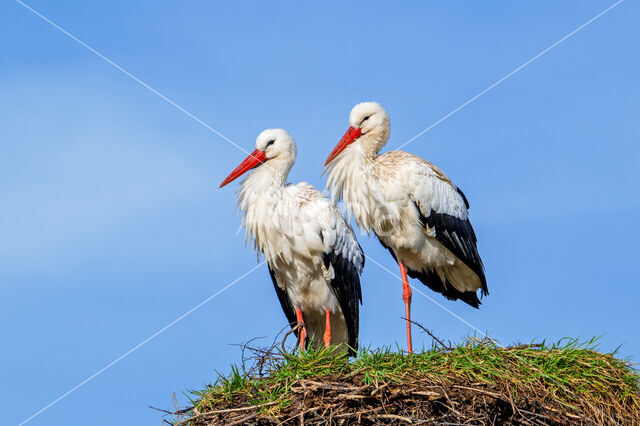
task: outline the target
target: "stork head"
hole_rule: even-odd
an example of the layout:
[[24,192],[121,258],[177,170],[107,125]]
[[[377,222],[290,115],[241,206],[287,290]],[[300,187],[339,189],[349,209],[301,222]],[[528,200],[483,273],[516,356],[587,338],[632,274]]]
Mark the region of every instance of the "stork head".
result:
[[389,118],[386,112],[380,104],[376,102],[363,102],[355,106],[351,111],[349,119],[350,127],[330,154],[325,163],[325,166],[335,159],[340,153],[350,145],[358,140],[364,141],[364,148],[374,154],[378,152],[387,141],[389,136]]
[[256,140],[255,150],[221,183],[220,187],[224,186],[241,176],[248,171],[256,168],[266,163],[271,166],[279,170],[283,168],[287,172],[295,161],[297,151],[295,142],[291,135],[284,129],[266,129],[259,134]]

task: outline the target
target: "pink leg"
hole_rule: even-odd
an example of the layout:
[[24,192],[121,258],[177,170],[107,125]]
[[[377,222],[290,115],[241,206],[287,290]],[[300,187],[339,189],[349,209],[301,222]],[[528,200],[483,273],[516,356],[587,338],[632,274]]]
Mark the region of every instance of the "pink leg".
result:
[[300,326],[299,330],[300,342],[300,349],[303,350],[305,349],[305,343],[307,334],[305,325],[304,324],[303,316],[301,310],[298,308],[296,308],[296,316],[298,323],[299,327]]
[[411,306],[412,292],[411,288],[409,284],[407,273],[405,265],[401,262],[399,262],[401,272],[403,289],[403,298],[405,305],[405,315],[406,321],[407,337],[408,353],[413,353],[412,345],[411,322]]
[[324,339],[325,347],[329,347],[331,342],[331,338],[330,319],[330,312],[328,308],[326,310],[326,317],[325,321],[326,327],[325,325]]

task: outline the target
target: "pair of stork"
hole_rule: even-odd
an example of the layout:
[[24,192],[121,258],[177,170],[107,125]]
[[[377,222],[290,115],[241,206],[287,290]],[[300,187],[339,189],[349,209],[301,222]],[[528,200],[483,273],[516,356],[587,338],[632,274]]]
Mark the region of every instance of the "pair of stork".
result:
[[[476,292],[488,295],[483,265],[476,246],[476,237],[468,217],[469,204],[463,192],[437,167],[426,160],[402,151],[393,151],[378,155],[390,136],[390,122],[386,111],[377,102],[365,102],[355,106],[350,113],[349,128],[330,154],[325,163],[330,194],[335,203],[341,199],[360,229],[375,235],[398,263],[402,278],[408,352],[412,353],[411,322],[411,290],[408,277],[415,278],[450,300],[461,300],[476,308],[481,304]],[[221,183],[221,188],[252,169],[241,184],[238,194],[238,206],[243,214],[243,224],[248,235],[253,238],[256,250],[264,255],[281,306],[303,349],[309,344],[315,346],[346,345],[352,355],[358,347],[359,306],[362,302],[360,276],[365,263],[365,256],[348,221],[332,201],[308,183],[287,184],[287,176],[296,158],[296,146],[293,138],[284,129],[267,129],[258,136],[255,150]]]

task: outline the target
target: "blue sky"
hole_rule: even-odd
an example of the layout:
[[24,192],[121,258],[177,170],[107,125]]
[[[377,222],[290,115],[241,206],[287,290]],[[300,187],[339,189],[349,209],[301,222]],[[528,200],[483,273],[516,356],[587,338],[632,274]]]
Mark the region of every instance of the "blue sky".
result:
[[[236,183],[219,191],[218,184],[246,155],[12,1],[0,3],[0,225],[0,409],[7,424],[17,424],[256,265],[255,254],[238,231],[240,217],[234,210]],[[325,2],[322,6],[290,2],[115,2],[75,1],[53,3],[40,0],[27,3],[249,151],[263,128],[286,127],[298,141],[298,159],[289,180],[305,180],[323,189],[322,163],[344,131],[351,106],[366,100],[379,100],[391,116],[393,149],[613,3],[609,1],[470,2]],[[536,339],[602,335],[602,351],[616,348],[638,363],[640,340],[636,325],[640,285],[636,273],[640,207],[640,124],[638,3],[627,1],[405,148],[439,165],[467,194],[491,293],[479,311],[428,293],[450,310],[505,344]],[[258,336],[271,337],[286,323],[264,266],[256,271],[46,411],[28,424],[160,424],[160,415],[146,406],[171,407],[171,393],[205,386],[240,357],[236,344]],[[361,319],[361,345],[404,344],[400,282],[369,261],[362,278],[364,297]],[[473,331],[424,297],[414,295],[414,318],[453,342]],[[395,272],[393,260],[373,237],[359,236],[364,252]],[[415,345],[432,343],[416,330]]]

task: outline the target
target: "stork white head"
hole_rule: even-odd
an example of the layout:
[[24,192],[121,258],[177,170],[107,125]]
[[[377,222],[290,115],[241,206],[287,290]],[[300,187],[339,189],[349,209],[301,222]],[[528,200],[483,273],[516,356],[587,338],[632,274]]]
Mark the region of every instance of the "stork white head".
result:
[[341,153],[346,148],[357,140],[362,140],[365,149],[374,154],[378,152],[387,141],[389,136],[389,118],[386,112],[380,104],[376,102],[363,102],[355,106],[351,111],[349,119],[350,127],[342,138],[330,154],[325,163],[326,166]]
[[295,162],[297,151],[295,141],[291,135],[284,129],[266,129],[259,134],[256,140],[256,149],[221,183],[220,187],[224,186],[241,176],[248,171],[267,163],[271,166],[279,170],[284,169],[286,173]]

